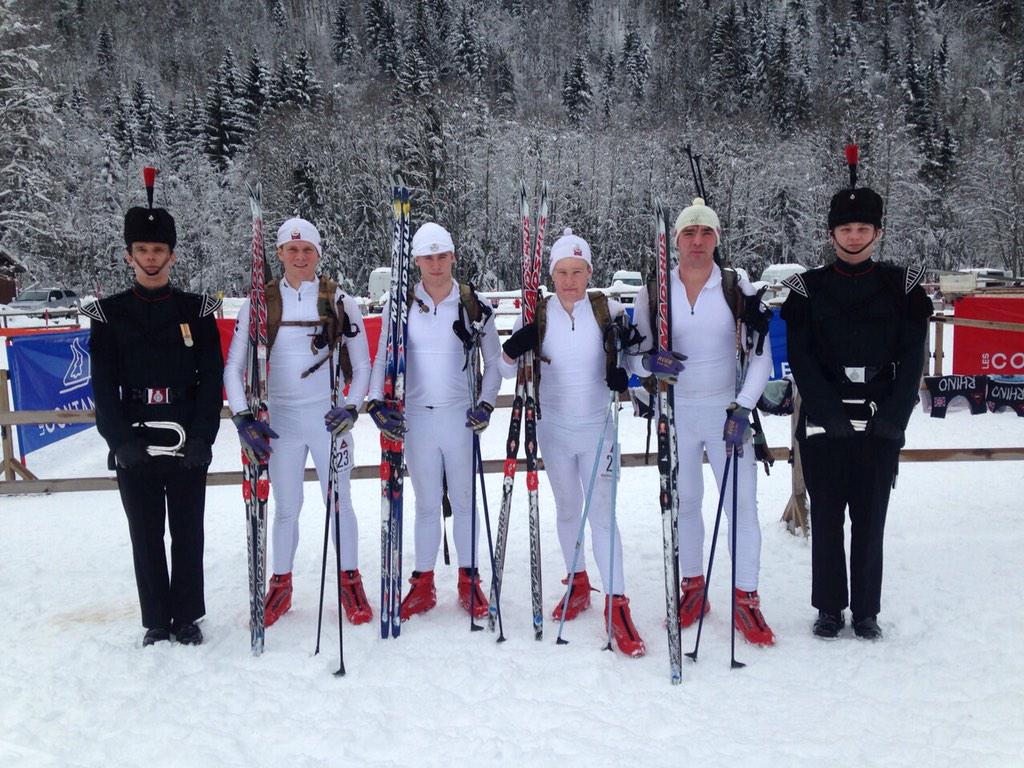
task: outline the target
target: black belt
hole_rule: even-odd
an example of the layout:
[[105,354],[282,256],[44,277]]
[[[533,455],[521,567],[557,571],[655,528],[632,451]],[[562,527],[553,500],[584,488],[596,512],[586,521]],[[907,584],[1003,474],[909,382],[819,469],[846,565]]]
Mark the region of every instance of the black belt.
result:
[[198,386],[193,384],[185,387],[158,387],[136,388],[122,388],[122,400],[128,402],[156,405],[166,405],[186,400],[195,400],[197,395]]

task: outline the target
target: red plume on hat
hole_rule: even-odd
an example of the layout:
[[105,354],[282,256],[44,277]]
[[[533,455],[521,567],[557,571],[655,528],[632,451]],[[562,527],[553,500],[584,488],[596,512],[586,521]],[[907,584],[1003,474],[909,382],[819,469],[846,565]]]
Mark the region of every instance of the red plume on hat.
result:
[[148,207],[152,209],[153,205],[154,189],[156,176],[158,172],[157,168],[150,166],[145,166],[143,169],[144,184],[146,189],[148,202]]
[[856,188],[857,174],[857,169],[859,157],[859,148],[857,144],[850,143],[845,146],[845,155],[850,175],[850,189]]

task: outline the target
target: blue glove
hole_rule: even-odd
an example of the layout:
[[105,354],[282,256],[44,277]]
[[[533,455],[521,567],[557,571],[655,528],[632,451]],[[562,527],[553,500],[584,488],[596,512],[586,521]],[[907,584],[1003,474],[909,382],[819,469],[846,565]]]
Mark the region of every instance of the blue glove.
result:
[[666,381],[670,384],[675,384],[679,375],[685,368],[682,361],[686,360],[686,356],[680,353],[667,350],[659,350],[655,352],[646,353],[643,357],[643,363],[659,381]]
[[743,457],[743,444],[750,439],[751,434],[750,417],[750,409],[740,406],[734,402],[726,409],[727,418],[724,425],[723,436],[726,446],[727,455],[735,451],[737,456]]
[[326,430],[335,436],[342,435],[351,430],[358,417],[358,408],[354,405],[347,405],[343,406],[337,406],[329,410],[324,416],[325,426]]
[[368,413],[375,424],[386,438],[393,441],[401,441],[406,431],[404,416],[402,412],[380,400],[373,400],[368,405]]
[[483,432],[489,424],[489,420],[493,411],[493,406],[486,402],[482,402],[474,408],[467,409],[466,414],[467,420],[465,426],[471,429],[478,434]]
[[267,422],[255,419],[251,411],[246,410],[232,416],[232,421],[235,425],[238,432],[242,451],[252,463],[266,463],[272,451],[269,440],[279,438],[278,434],[271,428]]

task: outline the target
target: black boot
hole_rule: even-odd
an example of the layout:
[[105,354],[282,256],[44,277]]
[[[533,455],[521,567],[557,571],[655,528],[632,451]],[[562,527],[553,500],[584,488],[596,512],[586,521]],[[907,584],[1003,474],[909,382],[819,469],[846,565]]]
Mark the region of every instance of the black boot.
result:
[[854,632],[858,638],[869,640],[881,640],[883,635],[881,628],[878,624],[875,615],[853,620],[853,626]]
[[834,639],[838,637],[840,631],[845,625],[845,620],[842,611],[838,613],[832,613],[819,609],[819,613],[813,627],[813,634],[818,637],[829,639]]
[[158,642],[165,641],[169,641],[170,637],[170,631],[166,628],[149,628],[145,634],[143,641],[143,646],[151,646]]
[[175,635],[178,643],[186,645],[200,645],[203,641],[203,636],[201,631],[197,624],[191,622],[175,630]]

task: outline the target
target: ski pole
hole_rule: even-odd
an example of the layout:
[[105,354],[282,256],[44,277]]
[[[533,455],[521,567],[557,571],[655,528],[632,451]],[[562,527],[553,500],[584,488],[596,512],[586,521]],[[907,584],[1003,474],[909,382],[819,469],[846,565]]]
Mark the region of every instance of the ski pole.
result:
[[[483,465],[479,436],[475,436],[474,441],[476,464],[479,474],[481,492],[488,543],[490,561],[492,573],[492,584],[495,579],[496,565],[487,498]],[[494,594],[494,604],[499,632],[499,636],[495,642],[505,642],[500,605],[500,582]]]
[[730,470],[730,466],[734,463],[733,454],[727,453],[721,488],[718,502],[707,571],[702,599],[702,603],[694,649],[686,655],[696,663],[708,599],[707,595],[709,588],[721,519]]
[[735,653],[736,627],[736,596],[737,538],[739,514],[737,506],[739,465],[741,447],[735,447],[732,452],[734,468],[732,483],[732,520],[730,525],[731,533],[731,559],[732,571],[731,608],[732,612],[731,635],[731,669],[743,668],[745,664],[736,660]]

